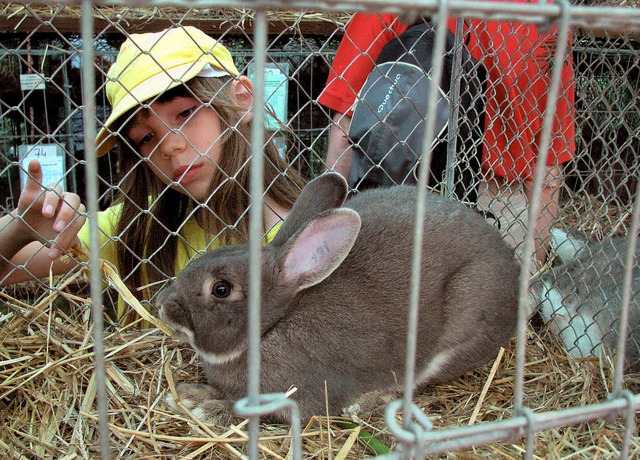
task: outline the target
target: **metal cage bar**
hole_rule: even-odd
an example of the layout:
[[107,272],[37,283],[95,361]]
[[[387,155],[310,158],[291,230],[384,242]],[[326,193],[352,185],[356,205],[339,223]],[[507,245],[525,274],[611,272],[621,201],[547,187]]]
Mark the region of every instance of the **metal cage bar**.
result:
[[[435,429],[428,415],[414,403],[417,323],[419,314],[420,262],[423,237],[424,206],[435,133],[435,117],[429,117],[419,164],[416,221],[409,302],[403,399],[391,402],[386,409],[385,417],[389,432],[400,446],[398,450],[377,458],[417,458],[525,437],[524,458],[534,458],[536,434],[546,430],[620,415],[624,416],[620,458],[628,458],[637,435],[635,424],[640,405],[640,396],[624,388],[626,353],[633,350],[634,325],[632,321],[639,301],[635,290],[637,233],[640,226],[640,188],[632,160],[622,158],[621,180],[624,197],[618,200],[627,216],[607,222],[606,236],[610,237],[624,227],[628,236],[623,259],[618,261],[623,269],[618,312],[614,315],[618,325],[612,387],[606,401],[539,413],[526,403],[525,376],[527,334],[530,318],[530,292],[535,233],[534,224],[541,201],[544,169],[552,140],[552,126],[558,100],[563,61],[570,55],[569,40],[571,28],[581,27],[588,30],[603,29],[623,35],[640,32],[640,10],[617,7],[572,5],[567,0],[559,0],[552,4],[516,4],[472,1],[422,0],[417,2],[361,0],[340,2],[270,1],[251,3],[255,14],[252,33],[242,38],[252,44],[255,75],[251,161],[250,250],[249,383],[246,396],[234,405],[236,413],[249,418],[248,458],[259,458],[260,417],[285,409],[291,414],[291,458],[303,459],[303,444],[297,404],[282,394],[261,394],[260,379],[261,252],[263,235],[262,222],[265,122],[265,69],[267,61],[277,52],[270,50],[267,11],[273,8],[319,9],[326,13],[342,10],[399,12],[412,11],[437,18],[435,52],[427,113],[433,112],[436,104],[436,84],[442,73],[447,18],[465,15],[486,19],[511,19],[548,28],[557,27],[557,42],[551,63],[551,81],[544,113],[532,193],[529,204],[519,287],[519,300],[512,416],[507,419],[485,422],[472,426]],[[97,118],[96,81],[100,78],[95,65],[93,3],[84,1],[82,5],[81,48],[76,51],[82,60],[82,104],[85,160],[75,159],[86,166],[86,191],[90,229],[90,253],[100,253],[98,218],[101,182],[95,144]],[[104,459],[112,457],[103,314],[104,293],[99,260],[95,257],[89,260],[94,344],[93,357],[97,387],[97,416],[99,420],[100,454]],[[601,109],[610,116],[620,104],[620,123],[628,137],[622,147],[632,152],[639,125],[634,126],[640,88],[628,83],[629,103],[602,94],[613,89],[592,86],[580,102],[593,105],[583,111],[585,120]],[[592,66],[604,69],[602,73],[620,69],[626,79],[640,72],[640,48],[614,50],[614,65],[603,59]],[[148,6],[233,7],[240,4],[232,1],[192,1],[170,2],[149,0],[141,3]],[[0,122],[9,124],[9,113],[23,111],[26,97],[15,105],[4,103],[0,91]],[[20,161],[2,149],[1,157],[4,165],[3,174],[19,167]],[[0,48],[0,65],[19,53],[8,50]],[[44,138],[55,138],[58,131],[47,128],[41,132]],[[311,163],[316,159],[323,166],[321,155],[296,158]],[[454,186],[453,177],[447,174],[445,191],[450,192]],[[601,170],[590,177],[600,185],[605,179]],[[311,93],[308,105],[298,110],[314,110],[314,97]],[[102,5],[127,5],[131,2],[98,2]],[[578,155],[582,161],[593,160],[591,153]],[[620,62],[622,55],[630,62],[626,68]],[[73,101],[66,95],[67,113]],[[450,119],[455,125],[458,115],[455,110]],[[563,330],[556,335],[562,343]],[[604,134],[595,136],[604,143]],[[575,329],[570,320],[566,329]],[[455,157],[450,152],[448,166]],[[0,307],[0,322],[5,318]],[[10,396],[14,388],[3,393]],[[576,348],[581,337],[574,340]],[[572,204],[578,215],[578,205]],[[460,66],[459,54],[455,62]],[[28,14],[37,15],[27,8]]]

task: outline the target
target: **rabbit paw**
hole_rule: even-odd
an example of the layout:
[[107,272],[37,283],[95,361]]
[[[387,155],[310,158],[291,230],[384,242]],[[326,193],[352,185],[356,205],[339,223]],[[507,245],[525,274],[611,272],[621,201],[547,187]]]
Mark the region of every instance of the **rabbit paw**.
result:
[[362,414],[368,414],[379,408],[386,406],[394,398],[395,394],[388,391],[372,391],[362,395],[362,396],[350,405],[342,410],[343,415],[348,416]]
[[[180,404],[188,410],[198,419],[205,422],[217,424],[225,426],[230,424],[233,420],[241,420],[232,413],[233,401],[225,400],[220,399],[222,395],[217,389],[205,384],[181,384],[176,388]],[[178,413],[184,413],[170,392],[165,399],[168,406],[174,411]]]

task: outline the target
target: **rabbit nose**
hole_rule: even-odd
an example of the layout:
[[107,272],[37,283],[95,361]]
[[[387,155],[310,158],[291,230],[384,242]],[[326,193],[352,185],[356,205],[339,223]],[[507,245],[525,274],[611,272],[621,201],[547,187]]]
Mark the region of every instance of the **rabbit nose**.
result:
[[166,295],[165,290],[161,290],[158,294],[153,305],[156,311],[158,311],[162,308],[162,304],[166,301],[167,293]]
[[176,302],[171,299],[175,297],[170,289],[164,289],[159,293],[154,305],[154,307],[159,317],[164,321],[166,317],[168,310],[175,309]]
[[175,292],[174,286],[174,282],[169,279],[164,284],[157,294],[156,299],[156,305],[158,305],[165,301],[170,296]]
[[183,302],[179,294],[170,289],[163,296],[159,296],[156,302],[156,306],[159,316],[163,321],[167,322],[167,320],[172,321],[183,321],[187,314],[187,310],[184,308],[185,302]]
[[159,318],[164,322],[166,323],[166,316],[162,305],[157,305],[156,303],[156,313],[158,317]]
[[180,317],[179,312],[182,311],[176,308],[177,304],[170,302],[163,302],[161,303],[156,303],[157,314],[160,319],[171,327],[173,327],[170,325],[176,321],[176,317]]

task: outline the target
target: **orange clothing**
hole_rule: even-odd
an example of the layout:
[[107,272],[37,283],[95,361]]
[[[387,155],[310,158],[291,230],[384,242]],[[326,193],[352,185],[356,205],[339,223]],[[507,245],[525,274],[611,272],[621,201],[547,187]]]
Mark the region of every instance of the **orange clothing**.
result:
[[[536,25],[503,21],[487,21],[475,19],[466,22],[465,37],[470,54],[484,65],[488,76],[485,94],[485,127],[482,164],[483,168],[509,180],[518,178],[527,179],[532,178],[538,153],[538,145],[551,75],[551,62],[554,56],[556,36],[554,29],[541,34]],[[356,13],[349,23],[336,55],[324,90],[317,102],[341,113],[350,114],[358,93],[385,44],[408,28],[393,15]],[[548,165],[561,164],[571,159],[575,150],[574,80],[572,59],[570,53],[564,63],[558,101],[554,117]],[[455,34],[456,19],[451,18],[447,27]],[[513,0],[521,3],[527,0]]]
[[349,22],[344,35],[336,52],[325,88],[318,99],[319,103],[338,112],[350,115],[358,93],[375,64],[377,58],[384,47],[388,42],[405,31],[409,27],[399,21],[394,14],[380,14],[356,13]]

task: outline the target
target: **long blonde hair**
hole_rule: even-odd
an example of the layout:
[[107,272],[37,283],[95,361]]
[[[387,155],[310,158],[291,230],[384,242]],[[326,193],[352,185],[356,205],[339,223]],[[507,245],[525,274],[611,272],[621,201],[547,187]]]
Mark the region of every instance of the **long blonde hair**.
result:
[[[119,143],[119,160],[120,170],[126,173],[120,185],[120,192],[116,202],[122,203],[122,212],[116,229],[121,243],[117,245],[117,266],[126,284],[135,294],[142,285],[150,285],[176,275],[175,269],[180,227],[199,203],[195,203],[187,196],[167,187],[155,175],[149,167],[140,167],[141,156],[130,148],[131,143],[125,140]],[[217,113],[223,124],[221,159],[212,182],[214,186],[213,197],[206,205],[206,228],[221,245],[245,241],[248,236],[248,222],[251,124],[241,120],[243,109],[238,104],[231,90],[232,77],[212,78],[197,77],[184,84],[168,91],[154,101],[165,102],[179,96],[194,96],[210,106]],[[290,208],[296,200],[303,185],[300,175],[281,157],[274,144],[269,141],[264,145],[264,191],[279,206]],[[156,289],[152,288],[139,296],[149,300]],[[130,113],[120,118],[126,122],[132,117]]]

